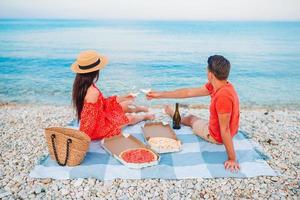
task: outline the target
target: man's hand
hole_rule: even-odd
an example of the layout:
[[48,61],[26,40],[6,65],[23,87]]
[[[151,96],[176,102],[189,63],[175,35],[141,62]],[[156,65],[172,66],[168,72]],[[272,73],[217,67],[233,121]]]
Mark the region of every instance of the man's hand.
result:
[[161,93],[160,92],[150,91],[150,92],[146,94],[146,98],[149,100],[156,99],[160,97]]
[[227,160],[224,164],[224,166],[226,170],[230,170],[232,172],[238,172],[240,169],[240,165],[234,160]]
[[229,123],[231,115],[230,113],[224,113],[222,114],[218,114],[219,121],[221,134],[222,139],[225,146],[226,151],[228,156],[228,159],[224,164],[226,170],[230,170],[231,172],[235,172],[239,170],[240,169],[239,165],[236,161],[236,157],[233,142],[232,137],[230,133]]

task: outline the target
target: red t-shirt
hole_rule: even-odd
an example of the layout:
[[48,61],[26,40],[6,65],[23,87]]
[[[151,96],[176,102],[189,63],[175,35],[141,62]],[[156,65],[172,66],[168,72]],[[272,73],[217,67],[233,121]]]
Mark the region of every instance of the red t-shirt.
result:
[[207,83],[205,86],[208,90],[210,94],[211,98],[210,110],[209,129],[210,135],[218,142],[223,143],[222,140],[219,123],[218,114],[227,113],[231,113],[229,125],[231,135],[233,136],[238,132],[239,124],[239,118],[240,114],[239,109],[239,101],[238,96],[232,84],[228,82],[227,83],[227,84],[215,91],[211,83]]

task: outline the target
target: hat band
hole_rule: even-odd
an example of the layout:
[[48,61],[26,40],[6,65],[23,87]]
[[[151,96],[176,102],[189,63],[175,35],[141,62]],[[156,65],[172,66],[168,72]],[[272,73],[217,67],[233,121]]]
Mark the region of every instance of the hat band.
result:
[[84,66],[78,65],[81,70],[85,70],[93,68],[100,64],[101,60],[100,62],[100,57],[96,62],[89,65]]

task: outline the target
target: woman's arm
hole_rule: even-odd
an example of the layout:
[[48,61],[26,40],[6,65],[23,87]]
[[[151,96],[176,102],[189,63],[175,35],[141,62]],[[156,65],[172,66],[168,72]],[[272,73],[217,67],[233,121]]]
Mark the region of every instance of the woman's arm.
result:
[[125,101],[130,101],[128,100],[132,101],[136,98],[132,95],[130,94],[127,95],[119,96],[116,97],[116,101],[119,103]]

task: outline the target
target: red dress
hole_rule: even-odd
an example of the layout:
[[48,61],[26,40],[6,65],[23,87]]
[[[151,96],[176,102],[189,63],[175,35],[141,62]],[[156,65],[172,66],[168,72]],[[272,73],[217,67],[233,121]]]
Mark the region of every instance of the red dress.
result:
[[102,94],[100,90],[93,84],[93,85],[99,92],[99,96],[97,102],[93,103],[89,103],[85,101],[83,107],[81,114],[80,125],[80,130],[86,133],[92,140],[101,139],[117,135],[121,133],[121,126],[130,123],[124,112],[120,104],[116,100],[116,96],[105,98]]

